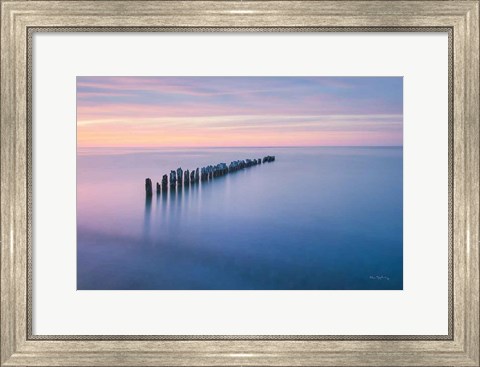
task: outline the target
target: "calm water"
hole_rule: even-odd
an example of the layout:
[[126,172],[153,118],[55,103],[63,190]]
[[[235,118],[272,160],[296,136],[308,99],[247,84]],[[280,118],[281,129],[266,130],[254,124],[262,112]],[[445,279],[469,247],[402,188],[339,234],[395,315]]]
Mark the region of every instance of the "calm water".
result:
[[[393,289],[402,289],[403,269],[402,148],[242,148],[131,150],[109,149],[79,150],[77,164],[77,288],[84,289],[272,290]],[[155,183],[165,173],[180,166],[187,169],[239,159],[260,158],[269,154],[276,155],[276,161],[256,166],[203,183],[153,197],[150,201],[145,199],[144,180],[150,176]]]

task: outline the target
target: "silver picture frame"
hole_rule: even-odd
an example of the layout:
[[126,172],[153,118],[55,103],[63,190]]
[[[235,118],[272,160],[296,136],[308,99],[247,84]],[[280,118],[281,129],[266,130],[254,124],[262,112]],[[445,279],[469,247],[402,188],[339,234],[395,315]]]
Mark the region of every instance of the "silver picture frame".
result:
[[[140,0],[116,1],[9,1],[1,0],[1,82],[0,107],[1,235],[0,366],[312,366],[480,366],[479,277],[479,1],[399,1],[395,0],[363,1],[146,1]],[[448,335],[208,335],[154,336],[132,335],[34,335],[32,331],[32,197],[33,193],[32,124],[32,51],[33,35],[37,32],[446,32],[449,38],[449,265]]]

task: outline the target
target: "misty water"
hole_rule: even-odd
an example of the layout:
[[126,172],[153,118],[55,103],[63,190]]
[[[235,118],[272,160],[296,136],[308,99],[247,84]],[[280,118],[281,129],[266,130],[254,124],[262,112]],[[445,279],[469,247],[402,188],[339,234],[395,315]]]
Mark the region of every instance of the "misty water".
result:
[[[84,290],[322,290],[403,289],[403,234],[402,147],[317,147],[312,148],[234,148],[150,149],[78,149],[77,165],[77,289]],[[188,169],[246,158],[262,158],[267,155],[276,155],[276,161],[255,166],[201,183],[180,188],[146,199],[144,182],[147,176],[160,183],[162,175],[180,167]]]

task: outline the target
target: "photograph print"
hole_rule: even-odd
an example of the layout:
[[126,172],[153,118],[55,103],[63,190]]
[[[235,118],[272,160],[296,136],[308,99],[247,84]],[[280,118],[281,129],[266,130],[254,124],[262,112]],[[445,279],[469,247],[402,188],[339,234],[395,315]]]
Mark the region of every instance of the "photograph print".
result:
[[403,290],[403,78],[399,76],[278,77],[102,76],[77,76],[77,290]]

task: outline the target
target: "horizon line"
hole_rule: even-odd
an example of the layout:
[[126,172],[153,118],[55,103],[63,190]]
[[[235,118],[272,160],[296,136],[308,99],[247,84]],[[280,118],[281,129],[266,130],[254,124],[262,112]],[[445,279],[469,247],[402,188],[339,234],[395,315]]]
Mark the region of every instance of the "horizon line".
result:
[[117,148],[132,149],[149,149],[170,148],[174,149],[187,148],[303,148],[326,147],[341,147],[345,148],[349,147],[362,148],[362,147],[369,148],[375,147],[382,148],[388,147],[393,148],[403,148],[403,144],[401,145],[317,145],[279,146],[77,146],[76,149],[113,149]]

